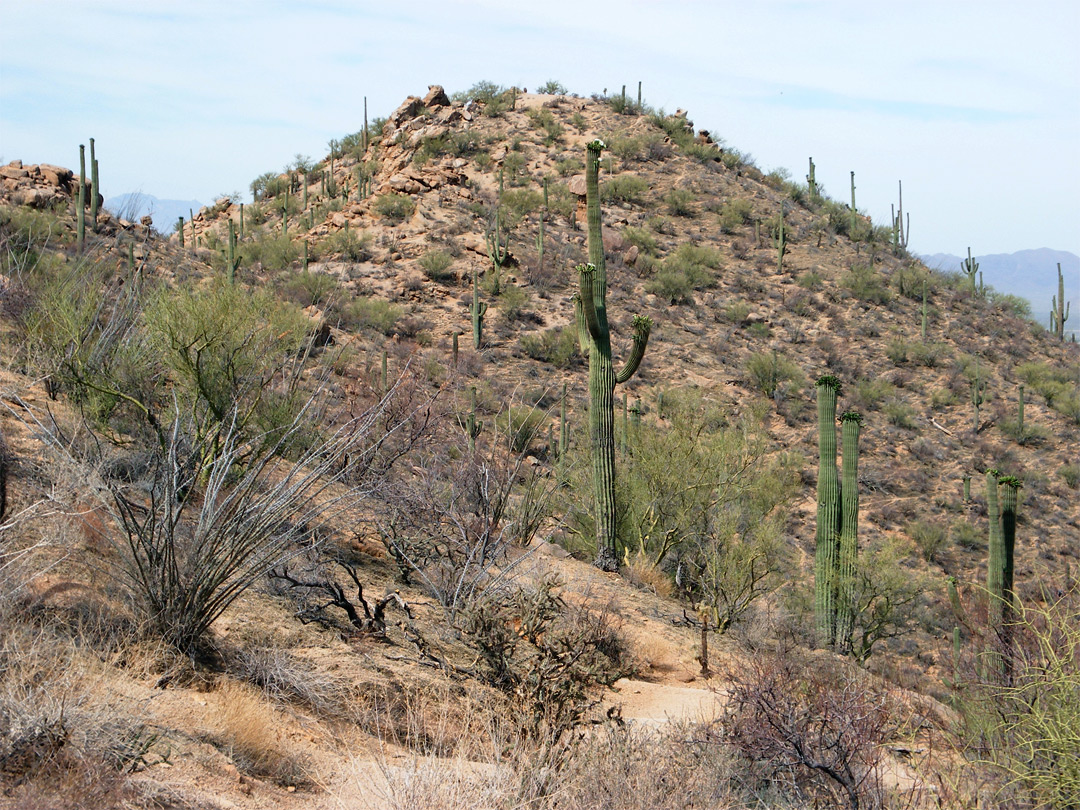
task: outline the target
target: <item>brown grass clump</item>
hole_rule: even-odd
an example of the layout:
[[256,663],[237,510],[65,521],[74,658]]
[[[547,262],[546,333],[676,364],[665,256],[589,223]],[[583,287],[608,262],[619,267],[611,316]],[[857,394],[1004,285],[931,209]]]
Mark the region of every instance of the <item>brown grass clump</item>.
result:
[[294,784],[301,780],[303,773],[303,762],[283,745],[280,730],[286,721],[254,688],[232,681],[224,681],[216,692],[217,708],[212,721],[211,740],[233,759],[238,768],[255,775],[266,777],[283,784]]

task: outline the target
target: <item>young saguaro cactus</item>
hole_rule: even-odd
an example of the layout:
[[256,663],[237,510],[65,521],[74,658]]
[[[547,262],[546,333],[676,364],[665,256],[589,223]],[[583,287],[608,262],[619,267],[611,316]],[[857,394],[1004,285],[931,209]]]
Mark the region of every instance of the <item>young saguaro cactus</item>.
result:
[[595,565],[605,571],[617,571],[618,559],[616,549],[614,399],[615,385],[628,381],[636,371],[644,355],[652,326],[651,318],[636,315],[633,320],[633,348],[623,368],[616,372],[612,360],[609,324],[606,313],[607,276],[602,236],[598,178],[601,153],[606,145],[597,138],[586,146],[586,198],[589,263],[578,266],[580,287],[575,302],[579,339],[582,350],[589,357],[589,431],[595,494],[595,512],[598,554]]
[[979,265],[972,257],[970,247],[968,247],[968,258],[962,262],[962,268],[964,272],[968,277],[970,289],[972,293],[976,293],[976,282]]
[[818,414],[819,442],[819,459],[817,489],[817,516],[815,562],[815,620],[820,641],[827,646],[834,646],[836,639],[836,594],[838,559],[838,531],[841,526],[839,481],[836,462],[836,403],[841,390],[840,380],[832,374],[820,377],[816,383]]
[[1064,324],[1068,319],[1071,302],[1064,302],[1065,293],[1063,276],[1060,263],[1057,263],[1058,279],[1058,295],[1052,298],[1051,321],[1051,329],[1057,337],[1059,341],[1064,341]]
[[859,498],[858,487],[858,445],[861,426],[863,419],[860,413],[848,411],[841,415],[842,451],[841,504],[837,576],[836,642],[842,652],[850,652],[851,640],[856,617],[855,586],[857,551]]

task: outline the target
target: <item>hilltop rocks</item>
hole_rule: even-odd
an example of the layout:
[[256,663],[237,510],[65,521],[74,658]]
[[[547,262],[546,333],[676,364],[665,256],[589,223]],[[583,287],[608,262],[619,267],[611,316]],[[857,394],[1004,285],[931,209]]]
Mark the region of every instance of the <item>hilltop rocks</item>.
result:
[[0,198],[12,204],[41,209],[49,208],[59,204],[67,204],[74,194],[73,172],[65,168],[49,164],[43,164],[24,166],[21,160],[15,160],[4,166],[0,166]]

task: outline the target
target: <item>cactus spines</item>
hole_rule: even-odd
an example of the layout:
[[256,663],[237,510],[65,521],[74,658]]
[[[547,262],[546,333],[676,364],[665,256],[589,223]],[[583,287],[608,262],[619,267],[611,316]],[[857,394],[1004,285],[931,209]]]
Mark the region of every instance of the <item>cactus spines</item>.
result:
[[77,236],[78,248],[80,252],[84,250],[85,244],[85,216],[86,194],[85,159],[85,146],[80,144],[79,150],[80,152],[80,171],[77,210]]
[[815,171],[815,166],[812,156],[809,159],[809,172],[807,176],[807,181],[809,193],[809,200],[812,202],[816,201],[818,194]]
[[1065,293],[1063,276],[1060,263],[1057,263],[1058,279],[1058,294],[1052,298],[1051,321],[1051,330],[1057,337],[1059,341],[1064,341],[1064,324],[1068,319],[1071,302],[1064,302]]
[[96,233],[98,229],[99,191],[100,193],[98,160],[96,159],[95,142],[94,138],[89,138],[90,150],[91,180],[91,224],[92,230]]
[[480,349],[482,338],[483,324],[484,316],[487,310],[487,304],[479,299],[478,271],[474,266],[473,271],[472,298],[472,303],[469,309],[472,321],[474,349]]
[[815,617],[819,638],[824,645],[832,646],[836,639],[836,573],[838,561],[838,530],[840,526],[839,500],[840,496],[836,459],[836,404],[841,388],[838,378],[827,374],[816,382],[819,437],[819,459],[817,489],[817,516],[815,562]]
[[968,258],[962,262],[962,269],[968,278],[970,290],[973,294],[976,292],[976,280],[978,272],[979,264],[972,258],[970,246],[968,246]]
[[858,491],[858,445],[862,416],[858,412],[848,411],[841,416],[842,449],[841,518],[838,550],[836,640],[842,652],[850,652],[851,640],[855,619],[855,584],[857,553],[859,496]]
[[605,143],[598,139],[586,145],[586,199],[589,264],[579,266],[579,293],[575,302],[580,344],[588,349],[589,365],[589,432],[593,469],[598,557],[594,563],[603,570],[614,571],[618,567],[614,481],[614,387],[628,381],[636,371],[646,350],[652,324],[648,317],[635,316],[633,320],[633,349],[623,368],[616,373],[612,360],[610,333],[606,311],[607,276],[602,236],[598,178],[600,158]]

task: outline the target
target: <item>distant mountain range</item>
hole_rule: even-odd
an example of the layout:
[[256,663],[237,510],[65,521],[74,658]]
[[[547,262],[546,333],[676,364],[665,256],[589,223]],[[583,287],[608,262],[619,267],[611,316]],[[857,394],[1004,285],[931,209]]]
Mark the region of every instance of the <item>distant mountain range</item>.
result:
[[[999,292],[1010,293],[1030,301],[1032,317],[1044,325],[1048,324],[1052,298],[1057,295],[1057,264],[1060,263],[1066,290],[1066,301],[1071,301],[1073,312],[1066,326],[1067,331],[1074,331],[1078,326],[1071,318],[1080,319],[1080,257],[1071,252],[1042,248],[1006,254],[973,255],[985,282]],[[960,271],[965,257],[942,253],[918,256],[928,267],[950,271]]]
[[177,220],[182,216],[187,220],[190,211],[198,211],[204,204],[196,200],[182,200],[160,199],[148,194],[134,192],[119,195],[105,200],[104,207],[117,215],[130,221],[138,221],[143,215],[150,215],[153,220],[153,227],[159,232],[165,234],[171,233]]

